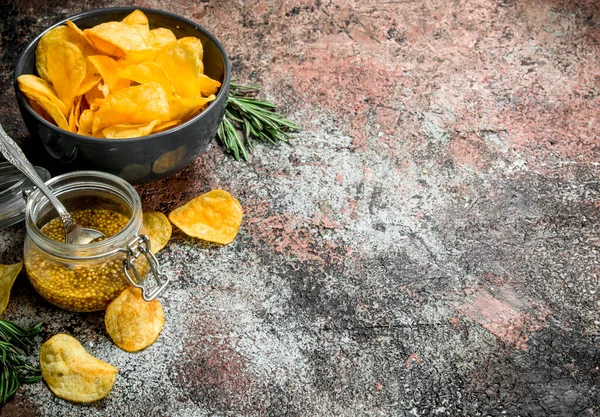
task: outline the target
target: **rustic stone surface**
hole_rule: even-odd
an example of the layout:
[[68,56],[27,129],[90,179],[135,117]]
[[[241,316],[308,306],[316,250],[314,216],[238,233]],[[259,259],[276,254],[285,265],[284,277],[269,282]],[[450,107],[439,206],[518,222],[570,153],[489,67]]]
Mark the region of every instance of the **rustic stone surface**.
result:
[[[167,319],[163,334],[152,347],[133,355],[114,347],[104,331],[102,314],[76,314],[57,310],[37,296],[24,275],[19,279],[4,318],[23,324],[46,321],[40,342],[60,331],[72,334],[95,356],[116,365],[120,371],[114,390],[106,399],[91,405],[75,405],[54,397],[43,383],[25,386],[0,411],[0,416],[224,416],[597,415],[600,411],[598,257],[600,229],[599,145],[600,15],[593,0],[483,1],[249,1],[32,1],[4,0],[0,22],[0,120],[10,134],[26,146],[29,137],[20,118],[11,85],[12,67],[20,50],[40,31],[66,16],[94,8],[131,4],[169,10],[200,22],[224,43],[240,81],[260,83],[265,96],[305,129],[289,146],[258,145],[250,163],[235,162],[215,143],[189,167],[167,179],[138,187],[146,209],[166,212],[198,194],[217,187],[229,190],[243,204],[245,217],[238,239],[226,247],[205,247],[177,231],[159,258],[177,279],[162,299]],[[0,233],[0,262],[9,264],[22,258],[23,226],[15,226]]]

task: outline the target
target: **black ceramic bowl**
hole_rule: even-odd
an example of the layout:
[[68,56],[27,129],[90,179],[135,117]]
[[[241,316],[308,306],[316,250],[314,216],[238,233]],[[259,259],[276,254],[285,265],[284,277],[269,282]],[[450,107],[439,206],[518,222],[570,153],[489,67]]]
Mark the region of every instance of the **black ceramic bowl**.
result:
[[[53,173],[57,173],[82,169],[93,169],[115,174],[133,183],[147,182],[162,178],[178,171],[193,161],[208,145],[214,137],[224,114],[229,88],[231,68],[225,51],[215,37],[195,22],[168,12],[138,7],[120,7],[90,11],[68,18],[83,30],[104,22],[120,20],[136,9],[143,11],[149,19],[150,28],[163,27],[171,29],[177,38],[191,36],[199,38],[203,44],[205,73],[212,78],[220,81],[222,85],[215,100],[197,116],[182,124],[166,131],[138,138],[114,140],[87,137],[63,130],[43,119],[30,106],[28,100],[18,89],[17,77],[23,74],[37,74],[35,64],[36,48],[41,37],[55,26],[64,25],[65,21],[60,22],[45,31],[34,39],[19,57],[15,68],[13,82],[21,114],[33,140],[25,148],[26,154],[37,164],[48,167]],[[44,149],[43,155],[38,149]]]

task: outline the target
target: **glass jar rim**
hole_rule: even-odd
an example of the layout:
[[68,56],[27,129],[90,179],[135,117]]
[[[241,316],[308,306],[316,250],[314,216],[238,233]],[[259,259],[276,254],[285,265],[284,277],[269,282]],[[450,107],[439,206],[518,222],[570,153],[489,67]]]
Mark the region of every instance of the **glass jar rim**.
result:
[[[32,214],[37,206],[41,207],[51,203],[38,189],[31,193],[27,200],[25,216],[27,232],[30,237],[39,248],[50,254],[63,258],[75,260],[83,260],[99,258],[121,249],[118,244],[126,237],[131,237],[139,233],[142,223],[142,211],[140,198],[136,190],[130,183],[115,175],[99,171],[83,170],[71,172],[57,176],[47,181],[46,185],[59,197],[62,193],[79,189],[79,190],[94,189],[89,186],[93,184],[115,191],[120,191],[115,187],[121,187],[132,201],[127,201],[121,193],[115,194],[131,207],[132,213],[127,225],[119,232],[101,241],[83,245],[68,244],[51,239],[40,231]],[[68,184],[59,185],[66,180],[72,180]],[[128,239],[122,242],[124,247]],[[81,184],[80,189],[75,186]]]

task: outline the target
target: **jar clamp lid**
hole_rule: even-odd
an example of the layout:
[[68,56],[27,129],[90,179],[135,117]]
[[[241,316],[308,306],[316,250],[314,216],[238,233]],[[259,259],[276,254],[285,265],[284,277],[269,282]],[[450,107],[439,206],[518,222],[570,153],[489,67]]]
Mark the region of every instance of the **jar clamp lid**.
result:
[[[35,188],[32,182],[23,175],[18,169],[8,162],[2,162],[0,165],[0,230],[20,222],[25,218],[26,201],[23,195],[32,192]],[[50,178],[50,174],[45,168],[35,166],[35,168],[42,180],[46,181]]]
[[[126,277],[133,286],[142,290],[142,296],[145,301],[149,302],[156,298],[166,287],[170,281],[169,277],[165,273],[161,271],[160,265],[154,254],[150,249],[149,240],[148,236],[143,234],[139,234],[127,244],[126,249],[122,250],[126,253],[126,258],[124,261],[124,272]],[[150,267],[152,279],[146,278],[140,276],[135,266],[134,262],[140,255],[144,255]]]

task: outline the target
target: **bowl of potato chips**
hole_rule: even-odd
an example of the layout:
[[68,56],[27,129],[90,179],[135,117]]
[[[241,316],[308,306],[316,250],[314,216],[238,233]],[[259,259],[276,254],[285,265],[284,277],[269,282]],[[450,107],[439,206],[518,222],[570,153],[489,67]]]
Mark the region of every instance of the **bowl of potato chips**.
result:
[[212,34],[195,22],[165,11],[132,7],[120,7],[86,12],[61,21],[37,36],[19,57],[14,71],[14,86],[20,110],[33,141],[28,146],[30,156],[38,163],[58,172],[82,169],[94,169],[115,174],[133,183],[149,182],[175,173],[193,161],[214,138],[225,111],[229,89],[231,67],[224,48]]

